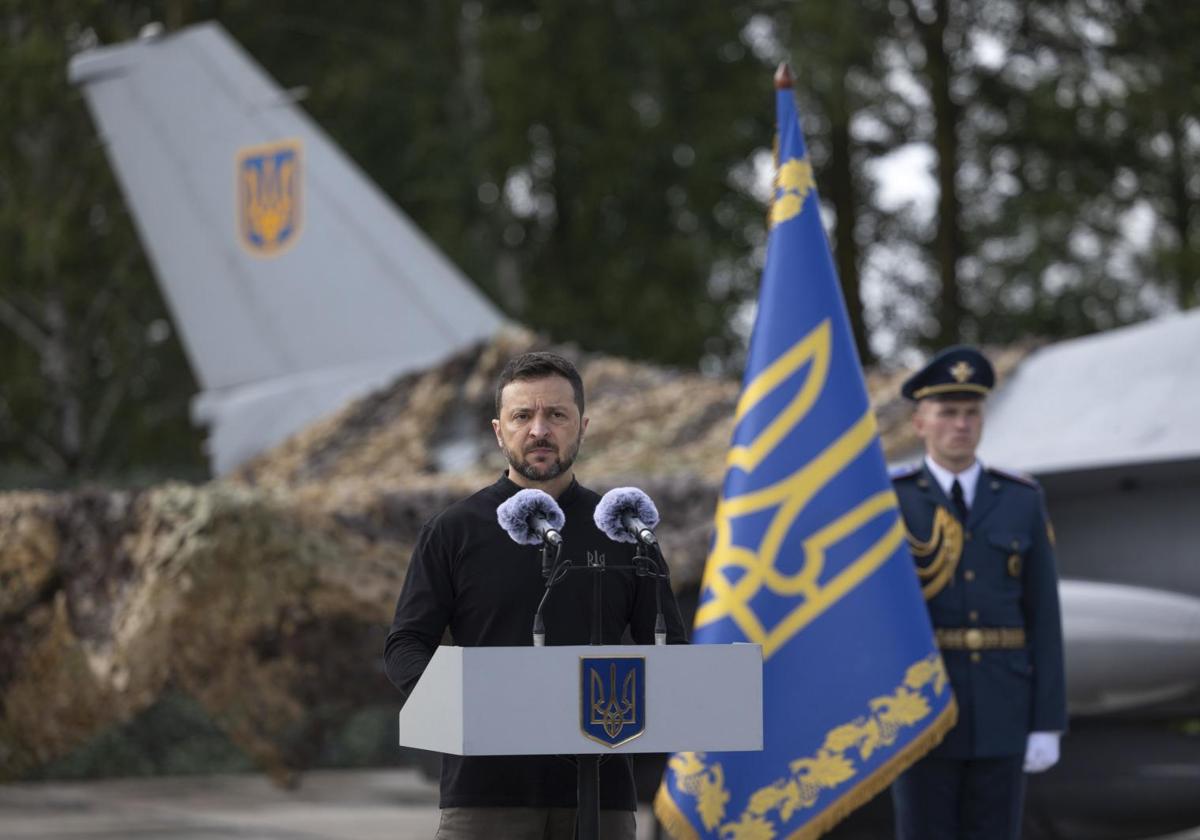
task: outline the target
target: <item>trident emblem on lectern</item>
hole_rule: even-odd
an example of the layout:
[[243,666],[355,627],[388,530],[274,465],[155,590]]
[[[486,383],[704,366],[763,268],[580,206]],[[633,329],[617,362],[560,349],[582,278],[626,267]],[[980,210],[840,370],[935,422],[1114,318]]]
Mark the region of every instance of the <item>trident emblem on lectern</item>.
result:
[[643,657],[608,657],[604,658],[582,658],[581,663],[581,723],[583,734],[590,739],[611,747],[619,746],[642,734],[645,727],[645,661]]

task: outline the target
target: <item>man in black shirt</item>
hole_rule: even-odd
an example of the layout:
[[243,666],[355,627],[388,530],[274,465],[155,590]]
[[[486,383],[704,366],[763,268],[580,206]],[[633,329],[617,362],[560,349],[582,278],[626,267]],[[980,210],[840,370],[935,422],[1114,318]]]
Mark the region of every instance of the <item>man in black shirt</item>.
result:
[[[572,468],[587,426],[582,381],[574,366],[558,354],[526,353],[508,362],[497,383],[493,430],[510,466],[496,483],[455,504],[428,522],[419,535],[385,648],[386,674],[407,699],[447,628],[456,646],[530,646],[532,619],[544,590],[539,549],[512,541],[497,522],[496,507],[523,488],[539,488],[555,498],[565,514],[564,552],[583,561],[586,552],[601,552],[609,565],[631,566],[634,547],[609,540],[592,522],[599,495],[577,483]],[[439,840],[467,838],[572,838],[576,801],[576,767],[556,756],[464,757],[446,755],[442,762]],[[603,575],[603,644],[619,644],[627,627],[636,643],[653,643],[655,613],[655,580],[612,568]],[[591,580],[585,575],[567,575],[555,588],[544,610],[547,645],[582,645],[590,641]],[[601,836],[633,840],[636,802],[629,756],[610,756],[600,767]],[[663,605],[670,643],[686,643],[686,636],[673,594],[664,586]]]

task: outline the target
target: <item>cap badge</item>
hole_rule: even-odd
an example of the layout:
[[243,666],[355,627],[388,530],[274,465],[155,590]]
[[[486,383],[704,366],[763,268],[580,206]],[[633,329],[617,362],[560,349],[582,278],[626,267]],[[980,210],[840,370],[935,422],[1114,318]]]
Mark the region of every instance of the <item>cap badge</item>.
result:
[[961,384],[966,382],[975,374],[975,368],[965,361],[961,360],[950,368],[949,372],[956,382]]

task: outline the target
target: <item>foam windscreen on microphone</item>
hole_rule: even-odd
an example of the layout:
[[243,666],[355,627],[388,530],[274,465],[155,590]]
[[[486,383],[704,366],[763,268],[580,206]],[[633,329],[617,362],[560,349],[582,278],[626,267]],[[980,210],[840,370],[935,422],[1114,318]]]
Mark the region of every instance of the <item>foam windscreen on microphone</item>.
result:
[[499,524],[515,542],[524,545],[540,545],[544,540],[531,523],[531,519],[542,518],[556,531],[560,531],[565,523],[565,515],[552,496],[541,490],[529,488],[522,490],[498,506],[496,513]]
[[636,543],[638,538],[623,525],[622,516],[627,513],[632,513],[648,528],[652,529],[659,523],[659,514],[653,502],[647,494],[635,487],[622,487],[612,489],[604,495],[596,507],[593,518],[597,527],[611,539],[615,541]]

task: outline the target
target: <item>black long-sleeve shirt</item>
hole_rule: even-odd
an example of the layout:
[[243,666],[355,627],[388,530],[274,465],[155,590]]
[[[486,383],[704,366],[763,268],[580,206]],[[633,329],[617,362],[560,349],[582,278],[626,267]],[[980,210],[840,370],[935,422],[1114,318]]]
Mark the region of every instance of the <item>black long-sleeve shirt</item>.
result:
[[[453,643],[460,646],[531,646],[532,619],[544,591],[540,547],[518,545],[499,527],[495,509],[521,489],[505,475],[498,482],[451,506],[428,522],[419,535],[385,647],[386,674],[407,699],[448,627]],[[576,775],[573,765],[556,756],[445,756],[442,763],[440,807],[576,807]],[[620,644],[627,626],[635,643],[652,644],[656,611],[654,578],[637,577],[632,570],[609,570],[603,573],[602,643]],[[603,554],[607,565],[632,565],[634,546],[612,541],[595,526],[592,516],[600,496],[573,481],[557,500],[567,519],[562,531],[565,558],[584,565],[589,551]],[[547,645],[582,645],[590,642],[592,590],[591,572],[570,572],[554,588],[543,611]],[[635,811],[636,800],[629,756],[617,755],[600,764],[601,808]],[[662,603],[669,643],[686,643],[686,633],[670,587],[663,583]]]

